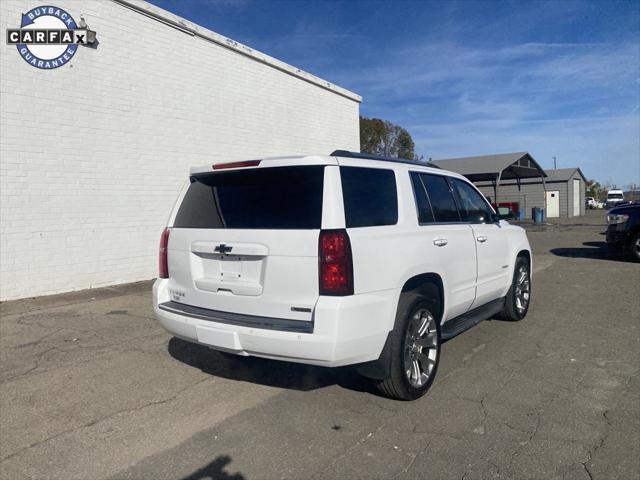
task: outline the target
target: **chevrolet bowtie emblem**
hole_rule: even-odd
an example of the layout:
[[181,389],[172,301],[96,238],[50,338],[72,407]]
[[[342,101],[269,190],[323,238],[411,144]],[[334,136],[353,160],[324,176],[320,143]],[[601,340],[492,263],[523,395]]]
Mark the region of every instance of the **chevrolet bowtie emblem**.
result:
[[226,254],[230,252],[232,252],[231,251],[233,247],[231,246],[227,246],[227,245],[223,243],[215,247],[214,251],[218,253]]

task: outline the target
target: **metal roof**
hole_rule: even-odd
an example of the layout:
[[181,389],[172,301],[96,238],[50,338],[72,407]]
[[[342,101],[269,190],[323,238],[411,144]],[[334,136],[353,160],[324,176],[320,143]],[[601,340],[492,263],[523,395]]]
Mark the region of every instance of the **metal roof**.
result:
[[573,168],[553,169],[545,170],[547,177],[547,181],[567,181],[572,178],[577,171],[584,181],[586,181],[586,178],[581,171],[579,167],[571,167]]
[[499,174],[502,180],[507,179],[542,177],[547,177],[546,173],[528,152],[516,152],[511,153],[433,160],[432,163],[444,169],[459,173],[463,175],[472,181],[495,180]]

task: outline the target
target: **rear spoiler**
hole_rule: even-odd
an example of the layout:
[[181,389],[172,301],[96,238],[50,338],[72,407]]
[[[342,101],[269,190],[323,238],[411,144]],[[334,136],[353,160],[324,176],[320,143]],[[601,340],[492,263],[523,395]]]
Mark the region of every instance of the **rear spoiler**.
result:
[[241,160],[231,161],[224,160],[213,162],[212,164],[195,167],[190,168],[190,175],[213,173],[219,170],[229,169],[230,170],[241,170],[245,168],[283,167],[288,166],[323,165],[338,165],[337,160],[332,156],[309,155],[309,156],[298,155],[294,156],[289,156],[267,157],[260,159]]

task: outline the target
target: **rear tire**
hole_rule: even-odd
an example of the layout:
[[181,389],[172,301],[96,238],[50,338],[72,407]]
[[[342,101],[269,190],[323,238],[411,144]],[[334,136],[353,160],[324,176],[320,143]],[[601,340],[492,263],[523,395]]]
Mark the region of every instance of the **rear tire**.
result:
[[376,384],[382,394],[388,397],[401,400],[414,400],[424,395],[432,384],[436,375],[440,356],[441,335],[438,315],[439,309],[438,300],[431,299],[414,292],[401,293],[394,327],[390,335],[390,366],[388,376]]
[[512,283],[510,288],[505,298],[505,304],[499,318],[510,321],[518,321],[523,319],[526,315],[529,308],[531,296],[531,278],[530,265],[527,259],[523,256],[519,256],[516,261]]

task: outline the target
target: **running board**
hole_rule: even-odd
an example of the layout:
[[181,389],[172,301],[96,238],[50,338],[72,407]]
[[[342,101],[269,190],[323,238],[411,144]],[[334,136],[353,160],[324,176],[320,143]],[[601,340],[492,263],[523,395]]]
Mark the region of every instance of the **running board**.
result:
[[504,296],[467,312],[459,316],[444,323],[441,332],[441,340],[448,340],[456,336],[474,326],[484,320],[490,318],[498,313],[503,309],[505,301]]

